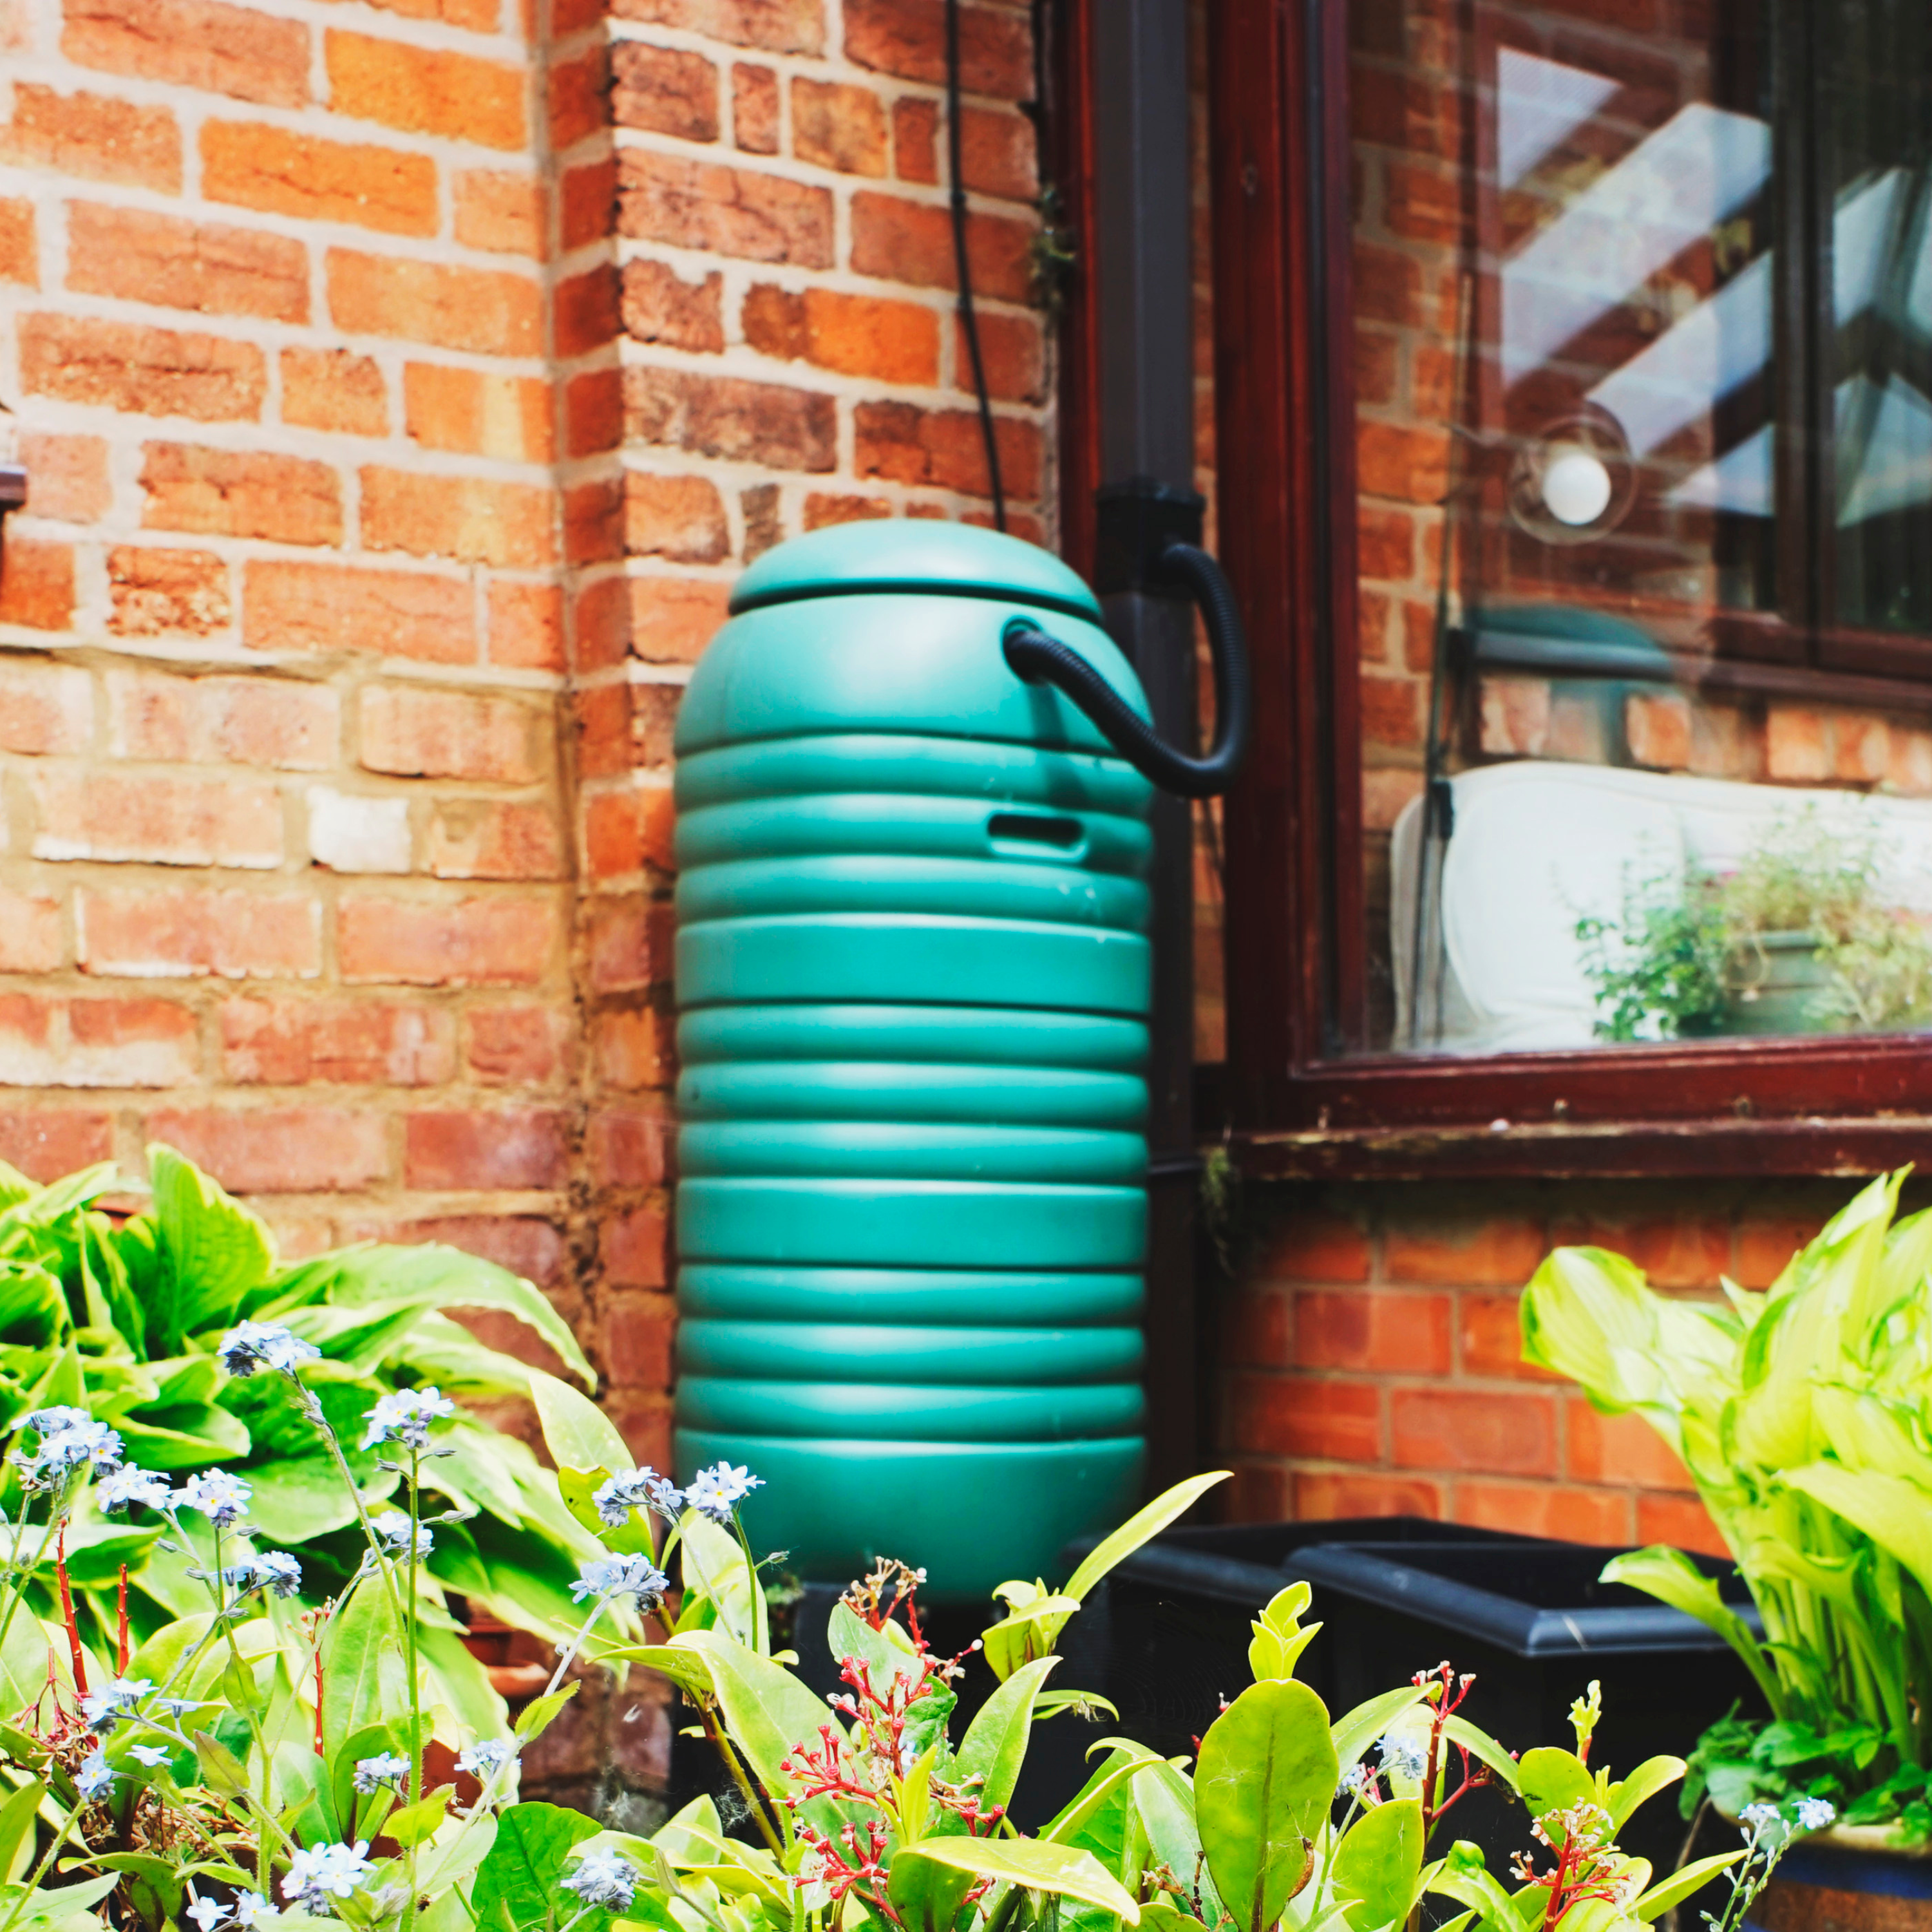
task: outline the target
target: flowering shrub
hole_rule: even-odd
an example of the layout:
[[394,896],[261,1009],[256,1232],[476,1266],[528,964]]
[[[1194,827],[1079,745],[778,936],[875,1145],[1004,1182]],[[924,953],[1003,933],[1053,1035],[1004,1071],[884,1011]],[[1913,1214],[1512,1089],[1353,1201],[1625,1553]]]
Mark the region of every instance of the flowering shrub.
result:
[[[1636,1932],[1720,1870],[1736,1868],[1727,1932],[1810,1814],[1754,1815],[1745,1846],[1658,1882],[1615,1840],[1636,1807],[1683,1774],[1681,1760],[1655,1758],[1622,1780],[1588,1764],[1595,1696],[1576,1706],[1576,1749],[1510,1754],[1461,1714],[1472,1680],[1442,1666],[1335,1720],[1293,1671],[1310,1639],[1308,1586],[1292,1585],[1262,1611],[1249,1656],[1255,1679],[1208,1726],[1193,1768],[1113,1737],[1085,1786],[1038,1837],[1018,1834],[1006,1815],[1035,1723],[1091,1695],[1050,1689],[1057,1634],[1104,1570],[1179,1513],[1211,1478],[1171,1491],[1105,1541],[1064,1587],[1006,1586],[1008,1616],[986,1634],[1003,1682],[955,1744],[950,1732],[962,1659],[934,1653],[920,1628],[917,1572],[885,1562],[834,1607],[828,1633],[844,1690],[820,1700],[774,1654],[763,1574],[736,1507],[758,1479],[722,1462],[680,1490],[632,1460],[602,1412],[560,1383],[539,1395],[557,1500],[601,1548],[569,1584],[550,1682],[512,1728],[496,1705],[479,1728],[442,1699],[423,1644],[440,1605],[427,1559],[464,1517],[431,1502],[458,1418],[433,1387],[382,1394],[357,1419],[386,1485],[361,1482],[324,1399],[328,1364],[281,1325],[250,1317],[211,1352],[238,1378],[274,1377],[335,1471],[361,1538],[352,1574],[313,1609],[304,1606],[303,1559],[265,1543],[254,1486],[228,1470],[200,1471],[177,1484],[130,1460],[122,1434],[74,1404],[32,1411],[8,1460],[22,1495],[0,1580],[1,1932],[284,1932],[320,1918],[376,1932],[1398,1932],[1432,1894],[1460,1910],[1453,1932]],[[734,1832],[704,1798],[646,1839],[518,1796],[518,1753],[569,1701],[578,1660],[664,1670],[697,1711],[734,1780]],[[104,1654],[82,1633],[62,1552],[84,1504],[154,1516],[157,1543],[202,1592],[202,1606],[138,1640],[124,1622]],[[1496,1782],[1523,1801],[1540,1852],[1519,1859],[1511,1892],[1467,1843],[1438,1845],[1444,1821],[1472,1790]],[[36,1612],[30,1582],[50,1547],[58,1614]],[[458,1778],[432,1782],[433,1743],[452,1752]]]
[[1711,1728],[1693,1756],[1685,1814],[1706,1795],[1731,1816],[1759,1798],[1785,1803],[1807,1795],[1835,1804],[1852,1825],[1888,1825],[1906,1840],[1932,1838],[1932,1455],[1925,1424],[1932,1403],[1932,1214],[1892,1222],[1904,1172],[1874,1182],[1844,1208],[1762,1294],[1724,1283],[1725,1304],[1694,1304],[1655,1294],[1624,1258],[1594,1249],[1558,1249],[1540,1268],[1522,1301],[1525,1358],[1573,1377],[1601,1412],[1640,1413],[1677,1453],[1736,1558],[1761,1616],[1762,1642],[1684,1556],[1660,1546],[1617,1558],[1604,1572],[1695,1616],[1730,1642],[1753,1674],[1772,1713],[1768,1725],[1730,1718]]
[[[470,1306],[514,1316],[589,1384],[591,1372],[568,1330],[536,1288],[490,1263],[442,1246],[350,1246],[294,1264],[280,1262],[270,1230],[182,1155],[159,1144],[148,1150],[153,1194],[149,1211],[118,1221],[92,1204],[121,1186],[112,1163],[91,1168],[40,1189],[0,1163],[0,1427],[14,1430],[29,1411],[74,1406],[119,1438],[137,1472],[104,1481],[68,1513],[66,1580],[83,1637],[111,1647],[118,1627],[126,1566],[126,1616],[137,1639],[202,1607],[185,1555],[163,1550],[147,1489],[173,1472],[201,1469],[204,1482],[237,1482],[252,1494],[254,1519],[274,1540],[302,1550],[306,1600],[312,1607],[346,1588],[360,1564],[364,1535],[338,1466],[346,1463],[364,1496],[385,1502],[402,1480],[376,1453],[395,1424],[420,1430],[437,1421],[446,1448],[430,1480],[461,1517],[423,1549],[430,1577],[508,1623],[544,1633],[569,1606],[560,1582],[596,1551],[593,1540],[559,1504],[554,1483],[524,1446],[463,1412],[460,1402],[530,1391],[528,1367],[480,1343],[444,1311]],[[457,1640],[452,1618],[431,1605],[423,1642],[448,1692],[483,1712],[488,1684]],[[304,1366],[340,1449],[327,1454],[287,1378]],[[50,1550],[27,1580],[30,1600],[43,1615],[57,1609]]]

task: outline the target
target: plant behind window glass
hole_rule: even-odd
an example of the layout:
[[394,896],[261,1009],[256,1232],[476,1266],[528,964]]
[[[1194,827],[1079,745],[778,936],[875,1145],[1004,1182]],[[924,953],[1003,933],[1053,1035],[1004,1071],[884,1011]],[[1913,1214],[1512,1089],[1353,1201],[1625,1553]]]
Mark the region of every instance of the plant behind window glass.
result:
[[1793,816],[1783,817],[1728,877],[1683,868],[1627,883],[1621,918],[1580,917],[1574,928],[1596,995],[1598,1036],[1618,1042],[1707,1036],[1730,1030],[1771,970],[1767,941],[1786,935],[1805,937],[1825,969],[1823,982],[1809,1004],[1811,1018],[1824,1028],[1867,1030],[1932,1024],[1932,937],[1910,912],[1881,902],[1876,826],[1833,825],[1809,804]]

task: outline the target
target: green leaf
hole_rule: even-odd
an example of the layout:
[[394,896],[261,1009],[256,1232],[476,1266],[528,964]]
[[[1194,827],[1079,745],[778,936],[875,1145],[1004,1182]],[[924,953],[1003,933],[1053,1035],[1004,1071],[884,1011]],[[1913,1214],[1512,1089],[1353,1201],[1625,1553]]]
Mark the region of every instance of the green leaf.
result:
[[632,1510],[625,1522],[614,1526],[604,1523],[593,1498],[606,1473],[600,1470],[586,1471],[560,1466],[556,1474],[560,1497],[574,1520],[608,1549],[620,1554],[640,1554],[655,1558],[656,1544],[648,1510]]
[[10,1871],[23,1844],[32,1830],[36,1812],[48,1789],[45,1781],[35,1777],[10,1794],[0,1808],[0,1874]]
[[1052,1653],[1061,1629],[1079,1607],[1079,1600],[1064,1594],[1031,1592],[1030,1587],[1008,1586],[1007,1589],[1028,1588],[1028,1598],[1006,1618],[981,1633],[986,1660],[1002,1682],[1025,1663]]
[[1624,1826],[1642,1804],[1682,1778],[1686,1768],[1684,1760],[1676,1756],[1659,1755],[1642,1762],[1624,1779],[1610,1786],[1606,1802],[1614,1834],[1620,1834]]
[[168,1283],[160,1306],[146,1309],[148,1354],[176,1354],[187,1334],[230,1323],[247,1292],[266,1281],[277,1265],[274,1240],[266,1226],[185,1157],[164,1144],[152,1144],[146,1149],[153,1192],[152,1213],[167,1263]]
[[1312,1588],[1305,1581],[1298,1581],[1277,1594],[1251,1626],[1256,1634],[1247,1652],[1251,1675],[1256,1680],[1291,1678],[1300,1656],[1323,1626],[1319,1622],[1302,1628],[1299,1619],[1312,1600]]
[[526,1706],[516,1720],[514,1736],[526,1743],[540,1736],[579,1690],[580,1682],[574,1680],[559,1690],[536,1698]]
[[1209,1925],[1218,1924],[1223,1916],[1223,1905],[1206,1865],[1196,1818],[1192,1782],[1170,1762],[1142,1765],[1135,1772],[1132,1784],[1132,1798],[1154,1862],[1166,1864],[1186,1891],[1196,1916]]
[[1360,1762],[1370,1745],[1387,1731],[1390,1724],[1422,1700],[1424,1693],[1418,1687],[1402,1687],[1381,1694],[1353,1708],[1331,1726],[1330,1735],[1338,1761],[1338,1773]]
[[670,1644],[619,1646],[598,1652],[597,1661],[623,1660],[638,1664],[669,1677],[679,1689],[694,1697],[713,1695],[710,1670],[702,1652],[690,1646],[687,1640],[674,1637]]
[[1630,1910],[1634,1916],[1648,1923],[1687,1898],[1719,1872],[1734,1864],[1745,1856],[1742,1849],[1706,1858],[1684,1866],[1638,1898]]
[[1124,1808],[1124,1788],[1142,1765],[1162,1762],[1154,1752],[1138,1745],[1120,1746],[1117,1740],[1115,1747],[1088,1781],[1042,1832],[1040,1836],[1051,1842],[1074,1843],[1084,1841],[1095,1828],[1095,1821],[1109,1811]]
[[1723,1600],[1718,1582],[1704,1575],[1684,1552],[1663,1544],[1613,1557],[1601,1573],[1600,1581],[1624,1583],[1642,1591],[1704,1624],[1729,1643],[1750,1672],[1776,1717],[1786,1715],[1786,1702],[1780,1684],[1764,1651],[1741,1618]]
[[1220,1471],[1191,1478],[1169,1488],[1104,1539],[1083,1559],[1060,1593],[1078,1601],[1110,1570],[1184,1513],[1210,1489],[1228,1479],[1232,1472]]
[[510,1807],[501,1814],[494,1842],[476,1871],[470,1900],[479,1932],[501,1932],[506,1925],[515,1932],[556,1925],[560,1904],[574,1910],[578,1902],[560,1887],[568,1855],[574,1847],[599,1833],[596,1822],[574,1811],[540,1802],[526,1802]]
[[1867,1469],[1847,1469],[1828,1462],[1817,1462],[1784,1472],[1784,1480],[1856,1526],[1913,1574],[1922,1587],[1932,1594],[1932,1494],[1916,1482]]
[[1138,1923],[1140,1912],[1136,1901],[1105,1870],[1090,1852],[1036,1839],[950,1838],[928,1840],[901,1850],[894,1861],[893,1878],[896,1882],[899,1865],[908,1860],[930,1862],[980,1876],[1006,1881],[1031,1891],[1071,1898],[1093,1906],[1132,1925]]
[[[1457,1840],[1428,1882],[1428,1890],[1452,1898],[1481,1912],[1483,1925],[1490,1932],[1522,1932],[1528,1922],[1514,1898],[1488,1870],[1481,1848],[1467,1840]],[[1537,1898],[1546,1899],[1546,1894],[1538,1892]]]
[[[250,1516],[266,1537],[284,1546],[295,1546],[349,1527],[358,1521],[356,1504],[332,1459],[320,1455],[307,1457],[275,1458],[252,1463],[246,1472],[254,1492]],[[359,1485],[366,1504],[373,1510],[392,1494],[401,1480],[399,1474],[379,1470]]]
[[1444,1736],[1466,1749],[1492,1772],[1498,1781],[1512,1792],[1518,1790],[1520,1774],[1517,1760],[1494,1738],[1457,1714],[1451,1714],[1444,1720]]
[[[392,1811],[383,1824],[383,1834],[406,1850],[430,1838],[443,1822],[454,1787],[445,1785],[415,1803]],[[511,1815],[520,1808],[512,1807]]]
[[359,1582],[327,1627],[322,1718],[324,1736],[341,1738],[382,1719],[393,1705],[385,1706],[384,1688],[386,1674],[400,1683],[404,1636],[382,1576],[372,1575]]
[[193,1736],[202,1780],[212,1790],[226,1797],[248,1797],[250,1790],[246,1767],[225,1744],[207,1731],[196,1731]]
[[1336,1894],[1352,1900],[1343,1915],[1352,1932],[1373,1932],[1406,1920],[1412,1906],[1420,1876],[1424,1850],[1424,1829],[1420,1799],[1392,1800],[1366,1810],[1344,1835],[1335,1853],[1332,1875]]
[[508,1313],[534,1331],[588,1389],[596,1388],[596,1376],[570,1328],[533,1284],[492,1262],[441,1244],[409,1246],[367,1246],[336,1251],[285,1273],[273,1286],[278,1299],[326,1299],[339,1306],[355,1306],[364,1301],[410,1302],[424,1310],[488,1309]]
[[[800,1744],[817,1745],[821,1727],[830,1724],[836,1737],[842,1734],[823,1702],[787,1670],[716,1629],[689,1634],[687,1642],[701,1650],[710,1666],[714,1689],[730,1737],[760,1784],[768,1792],[782,1792],[794,1788],[794,1780],[783,1764]],[[842,1809],[826,1798],[808,1800],[800,1810],[820,1830],[834,1833],[845,1821]]]
[[202,1403],[146,1407],[116,1420],[128,1459],[139,1466],[164,1471],[203,1468],[212,1462],[226,1462],[247,1456],[252,1445],[248,1427],[225,1408]]
[[[1552,1814],[1597,1800],[1595,1780],[1574,1753],[1556,1747],[1539,1747],[1524,1753],[1520,1760],[1518,1789],[1532,1820],[1546,1822]],[[1560,1840],[1560,1832],[1552,1834]]]
[[184,1880],[181,1869],[168,1860],[148,1853],[126,1852],[94,1856],[88,1862],[122,1875],[126,1903],[133,1907],[133,1916],[144,1925],[162,1925],[179,1917],[182,1905]]
[[754,1585],[742,1550],[734,1538],[694,1510],[686,1510],[682,1520],[680,1531],[682,1577],[688,1594],[694,1588],[700,1600],[714,1607],[717,1622],[730,1634],[762,1654],[770,1653],[768,1607],[761,1583]]
[[530,1371],[530,1388],[548,1449],[558,1466],[585,1472],[602,1470],[605,1474],[629,1473],[635,1466],[619,1432],[595,1404],[568,1384],[539,1370]]
[[1325,1708],[1312,1690],[1293,1681],[1270,1681],[1250,1686],[1216,1720],[1202,1739],[1195,1784],[1197,1824],[1216,1886],[1240,1932],[1268,1932],[1303,1880],[1308,1860],[1307,1843],[1326,1818],[1340,1770]]
[[1006,1807],[1016,1786],[1028,1749],[1036,1698],[1046,1678],[1060,1660],[1050,1656],[1023,1666],[994,1691],[970,1724],[957,1752],[956,1782],[977,1777],[982,1808]]

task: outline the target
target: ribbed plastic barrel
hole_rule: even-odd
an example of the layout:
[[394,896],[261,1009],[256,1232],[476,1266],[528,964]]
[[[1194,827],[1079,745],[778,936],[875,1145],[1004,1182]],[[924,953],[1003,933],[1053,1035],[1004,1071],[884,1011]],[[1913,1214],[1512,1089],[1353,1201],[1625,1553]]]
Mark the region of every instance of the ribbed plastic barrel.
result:
[[680,1270],[676,1452],[680,1474],[724,1457],[766,1479],[746,1511],[751,1534],[806,1579],[842,1582],[887,1555],[927,1568],[928,1596],[977,1598],[1007,1578],[1052,1576],[1060,1545],[1132,1510],[1144,1462],[1141,1314],[1144,1239],[1150,788],[1056,692],[1022,682],[1004,662],[1000,632],[1014,615],[1043,616],[1138,708],[1144,703],[1084,584],[1043,550],[952,524],[850,524],[780,546],[748,571],[686,694],[676,736]]

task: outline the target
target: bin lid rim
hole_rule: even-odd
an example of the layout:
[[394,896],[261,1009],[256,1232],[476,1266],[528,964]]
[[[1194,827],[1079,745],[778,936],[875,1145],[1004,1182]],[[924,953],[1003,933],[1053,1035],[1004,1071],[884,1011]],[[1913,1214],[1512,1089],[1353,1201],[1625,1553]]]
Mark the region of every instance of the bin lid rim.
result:
[[[1286,1564],[1312,1582],[1385,1606],[1414,1604],[1408,1580],[1426,1582],[1436,1610],[1448,1622],[1452,1619],[1468,1634],[1495,1642],[1522,1657],[1654,1652],[1660,1649],[1727,1651],[1725,1641],[1684,1612],[1659,1604],[1547,1608],[1414,1568],[1358,1546],[1331,1544],[1306,1546]],[[1738,1612],[1748,1625],[1756,1622],[1755,1606],[1738,1606]]]
[[821,597],[868,594],[958,595],[1026,603],[1096,623],[1102,614],[1091,591],[1073,571],[1047,550],[1021,539],[980,527],[934,519],[893,519],[842,524],[788,541],[765,553],[738,579],[728,606],[733,616],[777,604]]

